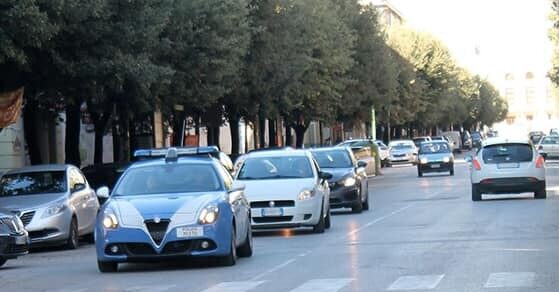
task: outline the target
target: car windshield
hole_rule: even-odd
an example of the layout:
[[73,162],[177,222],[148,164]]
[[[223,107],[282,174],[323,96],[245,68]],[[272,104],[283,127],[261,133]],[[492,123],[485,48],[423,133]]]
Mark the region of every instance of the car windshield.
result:
[[355,140],[353,141],[347,141],[340,144],[338,145],[341,146],[358,147],[370,146],[370,142],[365,140]]
[[280,157],[264,157],[248,158],[244,163],[237,178],[241,180],[280,179],[292,179],[309,178],[313,177],[313,172],[308,158],[304,156],[282,156]]
[[528,144],[499,144],[495,145],[490,145],[483,148],[482,155],[484,162],[488,164],[511,163],[528,162],[532,161],[533,155],[532,147]]
[[449,147],[447,143],[422,143],[422,144],[420,148],[420,154],[425,154],[444,153],[449,153],[451,152]]
[[320,168],[351,168],[353,164],[350,157],[348,152],[344,150],[333,150],[329,151],[313,151],[313,154],[318,163]]
[[116,196],[140,195],[145,194],[180,193],[212,192],[223,190],[223,186],[212,164],[166,164],[164,165],[152,165],[129,169],[123,176],[119,182],[114,192]]
[[547,137],[543,138],[541,144],[559,144],[559,136],[556,136],[552,137]]
[[4,175],[0,180],[0,196],[3,197],[11,196],[30,195],[53,193],[61,193],[67,191],[67,183],[65,171],[46,171],[42,172],[33,172],[12,174]]

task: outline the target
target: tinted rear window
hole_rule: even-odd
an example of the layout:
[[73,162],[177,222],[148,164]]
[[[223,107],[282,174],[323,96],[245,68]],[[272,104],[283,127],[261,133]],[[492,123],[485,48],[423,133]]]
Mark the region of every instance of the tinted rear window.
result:
[[507,163],[529,162],[532,161],[533,155],[532,147],[527,144],[499,144],[495,145],[491,145],[483,148],[482,156],[484,163],[488,164]]

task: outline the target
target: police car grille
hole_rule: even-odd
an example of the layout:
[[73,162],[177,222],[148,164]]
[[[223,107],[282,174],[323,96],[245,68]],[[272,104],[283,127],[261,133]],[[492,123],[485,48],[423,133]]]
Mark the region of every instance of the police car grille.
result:
[[166,219],[161,219],[159,223],[157,223],[153,220],[147,220],[144,222],[150,234],[155,243],[159,245],[162,241],[166,233],[170,220]]

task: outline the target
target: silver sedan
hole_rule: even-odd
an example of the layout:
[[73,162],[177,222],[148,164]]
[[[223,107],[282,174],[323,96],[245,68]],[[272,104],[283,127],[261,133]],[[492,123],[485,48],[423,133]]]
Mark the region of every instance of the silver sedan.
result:
[[99,203],[94,192],[81,172],[77,167],[69,165],[40,165],[10,171],[4,174],[0,180],[0,205],[4,209],[19,216],[29,234],[32,244],[46,244],[50,245],[64,244],[67,248],[74,249],[79,246],[79,237],[92,234],[94,229],[96,216],[99,208]]

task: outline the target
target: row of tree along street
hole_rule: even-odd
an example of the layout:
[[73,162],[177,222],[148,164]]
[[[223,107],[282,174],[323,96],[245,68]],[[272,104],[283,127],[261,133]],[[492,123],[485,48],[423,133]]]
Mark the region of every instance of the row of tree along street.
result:
[[[374,6],[360,6],[356,0],[24,0],[4,0],[0,5],[0,83],[4,92],[25,86],[24,123],[33,126],[36,110],[52,112],[54,120],[61,111],[66,112],[66,161],[80,165],[78,146],[81,116],[85,104],[95,130],[95,163],[102,160],[102,137],[110,130],[125,150],[117,159],[128,159],[131,141],[146,118],[158,108],[170,126],[181,125],[186,115],[208,128],[208,142],[215,145],[219,136],[219,126],[226,121],[232,126],[232,153],[238,153],[238,125],[241,118],[254,123],[257,142],[263,139],[263,120],[281,120],[296,136],[287,135],[286,140],[301,146],[310,121],[339,122],[349,125],[370,121],[371,109],[376,108],[378,123],[398,134],[402,128],[420,130],[456,125],[468,128],[503,120],[508,107],[491,84],[459,67],[441,42],[428,35],[400,27],[385,29],[379,24]],[[26,127],[25,132],[32,163],[42,163],[33,127]],[[174,111],[175,105],[184,105],[184,113]]]

